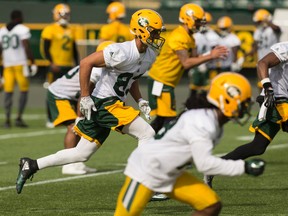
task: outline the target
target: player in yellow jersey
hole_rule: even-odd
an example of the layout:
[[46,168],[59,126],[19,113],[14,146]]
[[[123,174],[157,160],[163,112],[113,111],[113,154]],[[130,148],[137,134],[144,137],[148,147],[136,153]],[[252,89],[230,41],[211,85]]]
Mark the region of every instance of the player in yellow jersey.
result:
[[[40,48],[43,56],[50,62],[49,69],[47,75],[47,79],[48,83],[51,83],[62,76],[66,73],[76,65],[79,64],[79,60],[78,53],[75,41],[76,37],[76,34],[74,29],[70,27],[69,23],[70,17],[70,7],[65,4],[57,4],[53,10],[53,17],[55,22],[51,24],[44,28],[41,34],[41,46]],[[49,110],[48,110],[48,121],[46,124],[47,127],[53,127]]]
[[55,22],[48,26],[44,28],[41,34],[41,49],[42,53],[46,59],[50,62],[48,82],[50,83],[63,75],[73,67],[79,63],[79,59],[75,41],[76,37],[76,34],[74,29],[70,27],[69,23],[70,17],[70,7],[65,4],[57,4],[53,10],[53,17]]
[[151,115],[156,115],[156,117],[151,124],[156,133],[162,128],[163,124],[175,118],[176,116],[176,106],[174,90],[175,87],[181,78],[184,71],[191,68],[199,65],[210,60],[226,56],[227,52],[226,48],[222,46],[217,46],[208,53],[198,56],[197,55],[196,47],[194,39],[192,35],[199,30],[205,24],[204,11],[200,5],[189,3],[182,6],[180,10],[179,19],[181,24],[177,27],[167,36],[166,41],[161,51],[148,74],[148,87],[149,103],[152,109]]
[[100,34],[99,36],[100,42],[107,40],[113,41],[116,42],[122,42],[132,40],[134,39],[134,35],[130,32],[129,26],[128,26],[123,23],[122,22],[123,18],[125,18],[126,14],[126,9],[124,4],[120,2],[113,2],[108,5],[106,12],[108,15],[108,21],[107,19],[108,24],[104,25],[100,30]]

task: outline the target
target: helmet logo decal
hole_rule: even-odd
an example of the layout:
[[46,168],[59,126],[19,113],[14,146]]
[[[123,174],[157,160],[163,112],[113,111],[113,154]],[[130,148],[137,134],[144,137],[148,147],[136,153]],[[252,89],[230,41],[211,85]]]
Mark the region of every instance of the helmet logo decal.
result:
[[241,91],[240,93],[239,87],[238,89],[236,86],[228,86],[226,90],[227,94],[232,98],[234,98],[240,95]]
[[149,23],[147,19],[143,17],[141,17],[138,19],[138,23],[141,27],[145,27],[149,25]]
[[186,11],[186,15],[190,17],[193,17],[194,12],[192,12],[194,11],[190,9]]

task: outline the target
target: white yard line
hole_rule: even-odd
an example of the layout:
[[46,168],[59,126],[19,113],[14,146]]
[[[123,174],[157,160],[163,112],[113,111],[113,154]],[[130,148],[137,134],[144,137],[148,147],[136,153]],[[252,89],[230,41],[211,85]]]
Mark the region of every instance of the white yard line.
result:
[[[97,176],[108,175],[123,172],[123,169],[119,170],[116,170],[104,172],[102,172],[91,174],[76,176],[61,178],[49,180],[41,181],[32,183],[28,183],[23,187],[26,187],[38,185],[51,184],[49,183],[63,182],[78,179],[88,178]],[[0,191],[10,190],[11,189],[15,189],[15,185],[11,186],[3,187],[0,187]]]
[[[24,114],[23,117],[23,119],[28,120],[33,120],[46,119],[47,117],[47,115],[43,114]],[[0,115],[0,118],[1,120],[6,118],[5,115]],[[11,116],[12,118],[16,118],[16,114],[12,114]]]
[[30,137],[39,136],[55,134],[65,133],[68,130],[66,129],[59,129],[55,130],[47,129],[47,130],[31,132],[19,133],[14,134],[10,134],[0,135],[0,140],[2,140],[14,138]]

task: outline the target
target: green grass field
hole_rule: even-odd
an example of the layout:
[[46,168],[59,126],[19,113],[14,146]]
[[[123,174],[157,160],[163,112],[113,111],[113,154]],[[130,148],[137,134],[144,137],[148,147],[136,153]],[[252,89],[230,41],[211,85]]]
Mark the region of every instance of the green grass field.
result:
[[[113,215],[116,203],[117,196],[124,180],[123,170],[127,159],[132,150],[136,147],[136,140],[128,136],[113,132],[102,147],[86,164],[92,167],[96,167],[99,171],[95,174],[80,176],[69,176],[61,174],[61,167],[55,167],[42,170],[34,176],[33,181],[27,181],[21,195],[16,194],[15,182],[18,171],[19,158],[25,156],[33,158],[38,158],[55,152],[63,148],[64,128],[45,129],[45,115],[43,109],[34,109],[28,108],[24,117],[30,127],[26,129],[13,128],[9,129],[0,128],[0,216],[12,216],[73,215],[77,216],[95,215],[104,216]],[[288,154],[287,134],[280,132],[263,157],[268,163],[264,174],[258,178],[249,176],[233,177],[216,177],[214,183],[214,188],[222,199],[223,205],[222,215],[239,215],[243,216],[266,215],[288,215],[288,174],[287,170],[288,164]],[[242,127],[229,122],[225,127],[225,133],[221,143],[215,148],[215,154],[225,153],[246,142],[240,139],[252,140],[253,135],[248,130],[248,124]],[[172,200],[161,202],[150,202],[142,215],[157,216],[163,215],[189,216],[194,210],[185,204]],[[202,175],[192,168],[188,170],[202,179]],[[4,118],[0,118],[1,123]]]

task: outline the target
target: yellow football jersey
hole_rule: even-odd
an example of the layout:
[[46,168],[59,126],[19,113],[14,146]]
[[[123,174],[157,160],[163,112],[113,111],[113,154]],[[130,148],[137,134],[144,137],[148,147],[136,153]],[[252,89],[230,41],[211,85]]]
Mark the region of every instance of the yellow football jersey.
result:
[[103,26],[102,27],[100,30],[99,39],[115,41],[116,42],[121,42],[133,40],[135,37],[133,34],[132,35],[128,26],[118,21],[113,21],[115,22],[112,22]]
[[180,50],[187,50],[190,54],[192,51],[192,49],[196,48],[194,38],[186,32],[183,26],[179,26],[171,32],[167,37],[164,45],[161,50],[160,54],[158,55],[149,72],[148,75],[153,79],[163,83],[169,86],[175,87],[177,85],[183,74],[184,70],[180,61],[175,51]]
[[76,38],[76,32],[73,28],[69,26],[65,28],[56,23],[54,23],[44,28],[41,34],[41,48],[40,46],[42,56],[44,57],[44,39],[52,40],[51,41],[50,53],[54,63],[57,65],[62,66],[74,66],[73,49],[73,44]]

